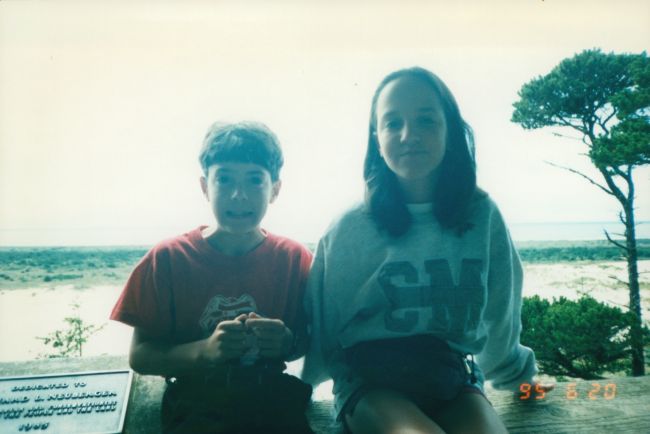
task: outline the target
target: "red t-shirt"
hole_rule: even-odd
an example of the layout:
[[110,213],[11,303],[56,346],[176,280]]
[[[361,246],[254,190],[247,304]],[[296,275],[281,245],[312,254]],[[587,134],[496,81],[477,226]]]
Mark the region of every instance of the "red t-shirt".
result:
[[240,314],[254,311],[264,317],[281,319],[294,333],[297,327],[303,327],[302,301],[312,256],[308,249],[295,241],[268,233],[263,242],[253,250],[242,256],[230,256],[217,251],[202,237],[201,227],[183,235],[164,241],[152,248],[136,266],[111,314],[111,319],[144,329],[148,333],[177,344],[203,339],[211,334],[220,321],[234,318]]

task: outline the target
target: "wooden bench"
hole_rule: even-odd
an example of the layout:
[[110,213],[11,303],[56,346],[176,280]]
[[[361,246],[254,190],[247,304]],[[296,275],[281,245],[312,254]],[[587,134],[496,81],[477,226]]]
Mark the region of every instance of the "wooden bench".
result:
[[[488,397],[504,421],[511,433],[547,433],[552,434],[567,433],[645,433],[650,431],[650,376],[642,377],[620,377],[596,381],[582,381],[575,383],[558,383],[555,391],[548,394],[545,398],[534,403],[519,403],[509,393],[487,390]],[[135,375],[133,379],[126,417],[124,433],[149,434],[159,432],[159,414],[164,382],[160,377]],[[120,369],[128,368],[126,356],[105,356],[90,358],[52,359],[10,363],[0,363],[0,377]],[[317,433],[334,434],[342,433],[341,427],[332,419],[332,403],[328,401],[315,401],[310,407],[308,413],[312,426]]]

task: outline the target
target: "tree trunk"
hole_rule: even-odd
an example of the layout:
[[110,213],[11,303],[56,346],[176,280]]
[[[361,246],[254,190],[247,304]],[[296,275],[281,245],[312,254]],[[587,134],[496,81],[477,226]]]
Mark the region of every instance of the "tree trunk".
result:
[[634,201],[635,189],[632,174],[632,167],[628,166],[627,172],[616,171],[626,181],[628,188],[627,195],[622,192],[613,181],[612,176],[607,170],[600,168],[611,193],[622,205],[624,214],[621,215],[621,220],[625,227],[625,234],[626,242],[624,246],[607,236],[609,241],[623,250],[627,261],[629,297],[629,309],[633,316],[630,333],[630,337],[632,361],[632,376],[645,376],[644,345],[641,309],[638,264],[638,255],[636,241],[634,209]]
[[633,188],[626,204],[624,204],[625,218],[626,255],[628,272],[629,298],[629,308],[633,315],[633,322],[631,328],[632,366],[632,376],[641,376],[645,375],[644,349],[643,340],[641,308],[640,297],[639,278],[637,260],[638,255],[637,252],[635,228],[634,208],[633,205],[634,199]]

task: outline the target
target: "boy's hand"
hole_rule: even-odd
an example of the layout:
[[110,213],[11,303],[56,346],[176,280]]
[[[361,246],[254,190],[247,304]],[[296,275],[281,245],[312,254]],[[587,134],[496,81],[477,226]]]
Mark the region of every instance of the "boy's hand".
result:
[[248,317],[248,314],[242,314],[232,320],[228,320],[220,322],[211,336],[207,338],[202,354],[203,358],[211,364],[218,363],[223,363],[229,360],[241,357],[248,348],[246,336],[247,329],[245,323]]
[[290,329],[286,327],[282,320],[263,318],[255,313],[250,313],[245,323],[247,328],[253,332],[257,338],[257,343],[262,357],[273,358],[281,358],[287,355],[290,351],[293,339],[293,335]]

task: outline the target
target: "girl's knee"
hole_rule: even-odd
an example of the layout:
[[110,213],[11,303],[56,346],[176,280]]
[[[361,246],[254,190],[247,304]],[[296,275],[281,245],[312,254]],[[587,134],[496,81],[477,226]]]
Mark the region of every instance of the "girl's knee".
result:
[[443,430],[417,407],[414,403],[404,396],[396,392],[388,390],[370,390],[359,401],[352,412],[345,415],[347,427],[353,434],[363,434],[367,433],[380,434],[446,434]]
[[507,429],[494,409],[487,399],[483,396],[479,394],[469,393],[465,393],[460,395],[443,408],[435,420],[444,430],[447,434],[508,434]]

